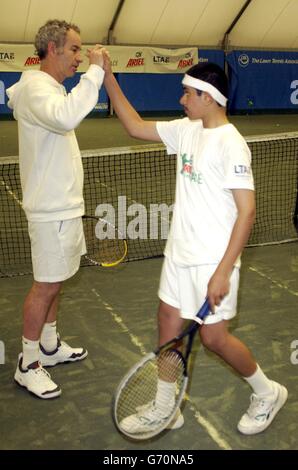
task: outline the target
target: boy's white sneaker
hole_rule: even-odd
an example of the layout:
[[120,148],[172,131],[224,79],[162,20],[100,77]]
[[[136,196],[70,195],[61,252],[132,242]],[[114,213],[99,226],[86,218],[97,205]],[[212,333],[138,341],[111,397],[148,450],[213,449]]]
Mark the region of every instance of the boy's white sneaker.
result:
[[[137,413],[136,413],[125,418],[120,422],[120,426],[123,430],[132,434],[135,434],[153,431],[155,429],[162,425],[163,422],[168,418],[168,414],[164,410],[162,411],[156,407],[155,403],[156,402],[152,401],[144,405],[136,408]],[[167,429],[178,429],[183,426],[184,422],[183,414],[182,416],[180,409],[178,409],[176,414],[170,423],[168,424]]]
[[238,429],[242,434],[251,435],[259,433],[265,430],[272,422],[278,412],[286,402],[288,395],[287,389],[283,386],[276,382],[272,381],[273,394],[268,396],[259,396],[253,393],[250,398],[251,402],[249,407],[245,414],[243,415],[238,424]]

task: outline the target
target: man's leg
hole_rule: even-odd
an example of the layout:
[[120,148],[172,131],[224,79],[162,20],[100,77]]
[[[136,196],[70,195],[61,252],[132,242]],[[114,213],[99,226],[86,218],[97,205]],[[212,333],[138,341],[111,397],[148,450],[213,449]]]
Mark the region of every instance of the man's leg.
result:
[[23,336],[33,341],[39,340],[43,326],[48,318],[49,312],[51,316],[50,322],[56,320],[58,298],[61,287],[61,283],[47,283],[34,281],[32,286],[24,302],[23,315],[24,322],[23,325]]
[[40,398],[47,399],[58,397],[61,393],[61,389],[52,381],[50,375],[42,367],[39,362],[40,355],[39,348],[39,342],[42,329],[54,300],[59,294],[61,283],[41,283],[35,280],[24,302],[23,345],[23,353],[19,355],[18,363],[14,378],[17,383]]
[[75,362],[79,361],[87,357],[88,351],[82,347],[78,348],[71,347],[64,341],[60,341],[60,336],[57,332],[57,326],[56,322],[59,299],[59,291],[53,299],[47,314],[46,321],[41,332],[40,343],[39,358],[43,366],[47,367],[50,366],[54,366],[60,363]]
[[23,315],[23,368],[34,362],[39,360],[39,342],[42,330],[52,306],[58,297],[61,287],[61,283],[47,283],[34,281],[32,286],[24,302]]
[[60,296],[60,290],[53,300],[49,308],[47,316],[41,334],[40,338],[40,342],[41,348],[51,352],[57,348],[58,341],[57,332],[57,317],[58,307]]

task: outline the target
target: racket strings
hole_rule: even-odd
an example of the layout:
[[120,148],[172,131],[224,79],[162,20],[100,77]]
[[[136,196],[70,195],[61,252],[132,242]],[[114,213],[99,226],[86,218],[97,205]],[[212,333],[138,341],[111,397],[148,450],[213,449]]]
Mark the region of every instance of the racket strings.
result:
[[84,221],[84,230],[87,246],[87,253],[86,257],[91,263],[98,264],[105,266],[112,266],[120,263],[126,257],[127,251],[127,243],[125,239],[121,238],[120,234],[115,227],[112,234],[113,238],[99,238],[97,235],[98,232],[97,227],[101,222],[96,219],[90,218],[86,218]]
[[117,262],[117,261],[121,262],[126,253],[126,241],[119,239],[105,239],[99,240],[93,244],[94,248],[93,255],[94,253],[94,260],[102,264],[107,264]]
[[120,428],[124,433],[133,436],[138,435],[138,437],[157,434],[160,430],[164,428],[170,417],[175,413],[177,401],[180,399],[182,393],[185,375],[184,362],[182,358],[176,351],[169,350],[160,354],[144,364],[132,374],[123,387],[119,396],[116,411],[116,420]]

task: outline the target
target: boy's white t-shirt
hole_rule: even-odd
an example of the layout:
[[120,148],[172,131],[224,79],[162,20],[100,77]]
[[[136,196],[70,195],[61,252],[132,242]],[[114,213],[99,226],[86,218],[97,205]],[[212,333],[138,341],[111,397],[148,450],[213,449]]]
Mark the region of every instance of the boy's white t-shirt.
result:
[[[161,139],[166,146],[168,154],[177,154],[177,170],[175,204],[171,227],[164,254],[180,266],[193,266],[207,264],[219,263],[225,253],[237,215],[237,209],[231,189],[245,189],[254,190],[254,184],[251,169],[251,153],[244,139],[234,126],[230,123],[216,128],[204,129],[201,120],[193,121],[185,118],[167,122],[157,122],[157,130]],[[234,265],[240,267],[240,255]]]

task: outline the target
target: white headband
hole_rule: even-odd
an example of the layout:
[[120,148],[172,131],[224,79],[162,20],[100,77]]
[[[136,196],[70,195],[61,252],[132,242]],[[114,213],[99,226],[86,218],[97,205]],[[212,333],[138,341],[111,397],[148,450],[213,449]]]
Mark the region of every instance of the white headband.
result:
[[201,91],[208,92],[212,97],[216,101],[220,104],[225,107],[227,102],[227,98],[215,87],[209,83],[193,77],[187,74],[185,74],[183,79],[182,82],[183,85],[189,86],[196,89]]

